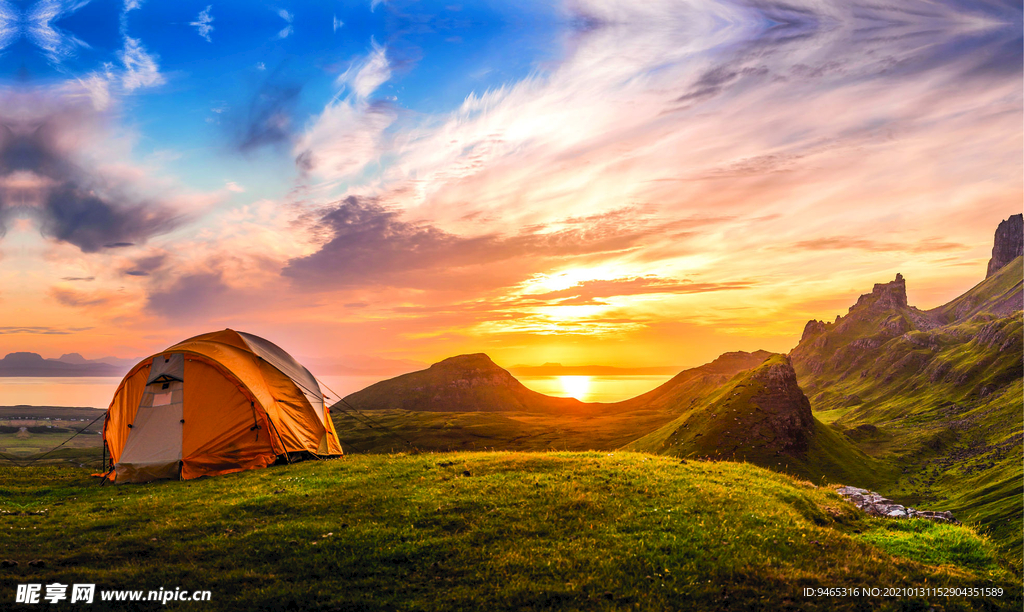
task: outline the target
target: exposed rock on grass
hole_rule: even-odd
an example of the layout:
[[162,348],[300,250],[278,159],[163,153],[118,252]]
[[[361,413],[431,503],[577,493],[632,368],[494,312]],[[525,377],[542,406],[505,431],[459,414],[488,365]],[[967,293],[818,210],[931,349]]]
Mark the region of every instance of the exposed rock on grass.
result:
[[950,511],[923,511],[901,505],[874,492],[855,487],[846,486],[836,489],[838,493],[871,516],[902,519],[920,518],[930,520],[960,524]]

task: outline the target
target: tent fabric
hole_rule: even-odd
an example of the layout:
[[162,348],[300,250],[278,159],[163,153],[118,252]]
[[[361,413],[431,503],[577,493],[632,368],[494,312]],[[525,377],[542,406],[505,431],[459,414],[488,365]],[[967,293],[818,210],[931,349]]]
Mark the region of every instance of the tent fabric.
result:
[[183,381],[183,373],[184,357],[181,353],[156,356],[152,357],[152,363],[147,381],[147,385],[159,382],[161,383],[173,381]]
[[177,381],[164,383],[158,382],[147,385],[135,417],[132,429],[117,467],[117,477],[123,481],[142,481],[177,476],[182,449],[182,383]]
[[326,423],[326,415],[324,409],[324,399],[315,378],[307,369],[279,347],[262,338],[243,332],[238,332],[239,336],[243,339],[250,350],[290,378],[303,392],[310,404]]
[[165,477],[195,478],[263,467],[301,454],[324,458],[343,454],[316,379],[287,353],[265,339],[227,329],[190,338],[138,363],[123,379],[110,404],[103,432],[114,468],[114,482],[139,482]]

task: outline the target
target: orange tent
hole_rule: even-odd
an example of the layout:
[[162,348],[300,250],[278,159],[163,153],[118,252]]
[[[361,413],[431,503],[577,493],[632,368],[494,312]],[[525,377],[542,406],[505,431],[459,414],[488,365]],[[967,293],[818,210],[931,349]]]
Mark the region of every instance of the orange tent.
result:
[[109,406],[103,432],[104,441],[110,453],[114,482],[144,482],[161,478],[193,479],[200,476],[224,474],[304,458],[324,458],[343,454],[319,385],[309,371],[276,345],[258,336],[227,329],[190,338],[138,363],[123,379]]

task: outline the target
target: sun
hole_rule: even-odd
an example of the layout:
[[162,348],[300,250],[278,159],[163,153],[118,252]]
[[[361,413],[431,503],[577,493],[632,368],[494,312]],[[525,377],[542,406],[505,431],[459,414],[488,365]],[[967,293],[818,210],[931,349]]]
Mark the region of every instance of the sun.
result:
[[583,400],[588,394],[591,382],[591,376],[559,376],[559,381],[565,394],[576,399]]

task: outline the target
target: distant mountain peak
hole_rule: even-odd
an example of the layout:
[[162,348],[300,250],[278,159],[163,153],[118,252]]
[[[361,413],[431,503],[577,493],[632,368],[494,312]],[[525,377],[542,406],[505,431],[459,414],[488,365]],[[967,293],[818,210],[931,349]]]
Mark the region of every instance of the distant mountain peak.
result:
[[57,360],[66,363],[83,364],[89,362],[79,353],[68,353],[63,355]]
[[986,278],[990,277],[1000,269],[1015,258],[1024,254],[1024,214],[1016,214],[1001,222],[995,233],[991,259],[988,264]]
[[466,354],[450,357],[431,365],[429,369],[436,369],[457,368],[471,370],[478,370],[482,369],[491,370],[502,370],[486,353],[475,353],[473,354]]
[[15,352],[7,354],[7,355],[1,360],[9,364],[40,364],[44,362],[44,360],[41,355],[33,352]]
[[877,311],[894,310],[907,307],[907,297],[905,280],[901,273],[897,273],[894,281],[887,283],[879,283],[875,284],[871,293],[860,296],[856,304],[850,308],[850,312],[860,308],[867,308]]
[[75,360],[74,354],[63,356],[59,359],[45,359],[39,354],[32,352],[17,352],[6,355],[0,362],[0,377],[18,376],[22,377],[71,376],[115,376],[123,374],[122,368],[111,364],[82,359],[78,356],[81,361]]
[[346,397],[345,401],[359,409],[399,409],[415,411],[454,412],[492,412],[513,411],[561,413],[580,409],[588,406],[575,399],[549,397],[531,390],[523,385],[510,373],[493,362],[486,354],[476,353],[454,356],[433,364],[427,369],[405,374],[377,383]]

